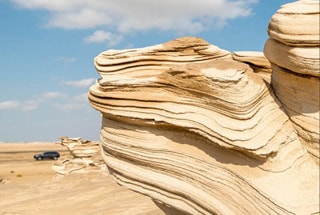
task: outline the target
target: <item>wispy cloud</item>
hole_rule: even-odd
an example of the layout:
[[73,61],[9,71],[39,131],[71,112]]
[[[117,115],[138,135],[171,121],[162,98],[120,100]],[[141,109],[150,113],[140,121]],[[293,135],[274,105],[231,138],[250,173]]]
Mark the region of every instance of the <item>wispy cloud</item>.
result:
[[92,29],[96,28],[105,29],[108,31],[97,31],[90,37],[85,40],[88,42],[103,42],[114,35],[106,32],[116,32],[116,35],[120,33],[125,34],[133,31],[148,30],[154,29],[167,31],[177,31],[185,34],[190,33],[198,33],[214,26],[222,26],[226,24],[228,20],[248,16],[252,14],[252,5],[258,2],[258,0],[220,0],[216,1],[210,0],[163,0],[159,1],[155,0],[140,0],[130,1],[108,0],[67,0],[57,0],[53,1],[43,0],[10,0],[20,7],[32,10],[45,10],[49,12],[47,26],[68,29]]
[[55,107],[62,111],[70,111],[84,109],[86,105],[86,104],[81,103],[69,102],[70,103],[58,104],[54,105],[57,106]]
[[62,57],[58,57],[56,60],[56,61],[66,63],[72,63],[77,61],[78,60],[74,57],[70,57],[60,56]]
[[91,110],[90,106],[88,102],[87,92],[79,94],[73,95],[69,95],[58,92],[46,92],[41,94],[31,96],[31,98],[26,100],[9,100],[0,102],[0,111],[33,111],[43,106],[52,107],[58,110],[62,111],[85,110]]
[[55,107],[60,110],[64,111],[68,111],[89,109],[91,110],[90,106],[89,106],[87,93],[81,93],[83,94],[76,95],[69,98],[65,103],[55,104]]
[[45,92],[45,93],[38,95],[33,95],[31,99],[23,100],[11,100],[0,102],[0,110],[8,110],[27,111],[32,111],[37,109],[41,104],[46,103],[58,98],[63,98],[66,96],[65,95],[59,92]]
[[18,107],[19,107],[19,102],[11,100],[7,101],[0,102],[0,110],[3,110],[14,109]]
[[83,88],[87,88],[88,87],[94,83],[96,79],[90,78],[86,79],[71,81],[67,81],[63,82],[63,84],[75,87]]
[[113,34],[112,33],[101,30],[98,30],[93,33],[93,34],[83,40],[87,43],[99,43],[104,42],[108,43],[109,46],[113,46],[119,43],[122,39],[123,38],[119,35]]
[[43,99],[53,99],[61,97],[62,97],[66,96],[62,93],[58,92],[45,92],[47,93],[43,93],[40,97]]
[[6,101],[0,102],[0,110],[10,110],[27,111],[31,111],[37,109],[39,102],[34,100],[21,101],[11,100],[10,101]]

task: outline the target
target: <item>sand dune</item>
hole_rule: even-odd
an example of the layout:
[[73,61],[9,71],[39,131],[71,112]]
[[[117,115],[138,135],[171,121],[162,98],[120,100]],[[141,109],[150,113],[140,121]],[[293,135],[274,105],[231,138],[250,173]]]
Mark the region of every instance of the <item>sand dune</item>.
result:
[[46,215],[53,214],[116,214],[163,214],[149,198],[129,190],[116,184],[109,175],[107,171],[90,171],[86,173],[76,173],[64,176],[57,175],[51,168],[52,164],[56,162],[51,160],[37,161],[33,159],[33,154],[48,150],[58,150],[61,154],[60,160],[71,157],[66,148],[58,144],[40,143],[28,143],[24,144],[12,143],[2,143],[0,146],[0,194],[1,198],[0,205],[0,214],[42,214]]

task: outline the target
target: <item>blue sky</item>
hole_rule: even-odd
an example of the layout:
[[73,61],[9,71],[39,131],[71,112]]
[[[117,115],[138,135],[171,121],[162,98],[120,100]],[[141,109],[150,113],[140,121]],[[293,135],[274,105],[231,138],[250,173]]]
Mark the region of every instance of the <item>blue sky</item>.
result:
[[94,67],[92,59],[100,53],[109,49],[122,49],[142,47],[162,43],[181,36],[191,35],[201,37],[211,43],[229,51],[261,51],[268,36],[266,31],[270,18],[281,5],[293,1],[283,0],[272,1],[266,0],[130,0],[123,1],[111,0],[0,0],[0,52],[0,142],[57,141],[59,136],[80,137],[87,139],[98,140],[101,123],[100,114],[90,107],[86,95],[88,89],[99,76]]

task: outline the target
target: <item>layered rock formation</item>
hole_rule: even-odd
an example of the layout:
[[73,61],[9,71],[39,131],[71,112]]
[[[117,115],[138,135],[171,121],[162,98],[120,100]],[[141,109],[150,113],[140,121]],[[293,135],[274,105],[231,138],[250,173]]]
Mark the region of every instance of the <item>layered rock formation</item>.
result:
[[67,147],[70,153],[76,158],[87,158],[92,157],[99,153],[100,151],[99,143],[94,141],[85,140],[79,137],[80,138],[71,138],[67,137],[63,136],[65,137],[60,137],[60,144]]
[[238,52],[233,52],[232,55],[233,59],[240,62],[243,62],[249,65],[253,70],[256,73],[266,81],[269,83],[270,83],[271,79],[271,65],[262,52],[256,52],[240,51],[236,51]]
[[105,164],[103,162],[86,158],[80,159],[82,158],[75,158],[73,159],[63,159],[65,160],[55,162],[52,166],[52,168],[57,174],[62,175],[68,175],[74,173],[82,173],[95,172],[100,172],[107,173]]
[[91,105],[102,113],[102,125],[101,134],[102,154],[110,172],[118,183],[136,191],[149,196],[168,214],[319,214],[319,31],[319,2],[306,0],[285,5],[272,17],[268,30],[270,38],[266,43],[264,53],[269,62],[262,53],[252,52],[238,52],[232,53],[210,44],[200,38],[188,37],[181,38],[162,44],[138,49],[118,50],[110,50],[102,53],[95,58],[95,66],[101,77],[95,85],[91,87],[88,95]]
[[320,75],[320,49],[319,51],[320,42],[319,31],[320,23],[319,1],[299,1],[282,6],[272,17],[268,29],[270,39],[266,42],[264,52],[266,56],[270,61],[272,65],[272,86],[276,94],[293,124],[300,138],[301,142],[314,157],[317,163],[319,160],[319,119],[320,91],[319,87]]
[[60,138],[60,144],[66,147],[72,156],[71,158],[67,158],[61,159],[57,162],[52,165],[52,169],[57,173],[61,175],[67,175],[73,173],[83,173],[95,171],[105,171],[106,167],[101,157],[100,150],[100,146],[98,142],[83,139],[79,137],[77,138],[71,138],[64,136]]
[[118,183],[151,197],[166,213],[207,214],[310,214],[319,212],[319,175],[318,166],[303,147],[289,118],[285,113],[281,104],[276,98],[270,85],[252,69],[252,65],[264,65],[266,61],[252,60],[247,54],[233,54],[210,44],[199,38],[185,37],[159,45],[139,49],[121,50],[110,50],[102,53],[95,58],[95,66],[102,78],[91,88],[88,95],[91,105],[102,113],[101,141],[104,159],[111,173]]

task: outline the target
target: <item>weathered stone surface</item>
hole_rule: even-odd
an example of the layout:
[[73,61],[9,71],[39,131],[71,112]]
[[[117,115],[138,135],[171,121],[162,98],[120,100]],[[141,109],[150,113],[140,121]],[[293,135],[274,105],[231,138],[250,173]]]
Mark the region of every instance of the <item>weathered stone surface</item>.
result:
[[104,163],[95,161],[87,158],[75,158],[73,159],[64,159],[63,161],[59,161],[55,163],[52,165],[52,169],[58,174],[62,175],[66,175],[74,173],[86,173],[95,171],[102,172],[106,172],[106,167]]
[[52,169],[57,173],[61,175],[67,175],[73,173],[79,173],[97,171],[104,171],[106,167],[100,154],[100,146],[98,142],[83,139],[79,137],[75,138],[71,138],[64,136],[60,138],[60,144],[68,148],[68,150],[72,156],[71,158],[65,158],[61,159],[57,162],[52,165]]
[[144,48],[142,49],[134,49],[118,51],[119,50],[111,50],[102,53],[95,58],[95,66],[102,78],[98,83],[103,86],[108,84],[109,88],[113,84],[121,84],[122,82],[126,84],[142,84],[153,80],[155,76],[160,75],[165,70],[177,65],[182,65],[189,63],[205,62],[217,58],[221,59],[226,58],[231,59],[230,53],[206,42],[200,39],[184,37],[184,38],[162,44]]
[[305,75],[317,77],[320,77],[320,71],[319,73],[320,63],[320,58],[319,47],[309,47],[297,46],[299,47],[288,46],[282,43],[272,39],[268,39],[265,45],[264,53],[268,57],[269,61],[273,64],[277,65],[299,75]]
[[262,52],[244,51],[236,51],[238,52],[233,52],[232,55],[233,59],[237,61],[247,63],[253,70],[256,73],[265,80],[269,83],[270,83],[271,79],[271,71],[272,71],[270,62],[268,60],[264,55]]
[[319,78],[314,77],[310,76],[300,76],[296,75],[290,71],[275,65],[273,67],[272,84],[277,96],[281,101],[284,105],[283,106],[290,118],[293,123],[302,143],[313,156],[315,156],[315,160],[319,163],[319,99],[320,95],[319,90]]
[[269,24],[268,30],[269,36],[273,39],[290,46],[318,46],[319,42],[319,31],[320,26],[319,7],[319,1],[315,0],[302,0],[283,5],[272,17]]
[[70,153],[76,158],[86,158],[91,157],[97,154],[100,150],[99,143],[94,141],[85,140],[81,138],[74,138],[64,137],[60,137],[60,144],[67,147]]
[[266,60],[238,60],[233,60],[232,54],[198,38],[184,37],[164,44],[139,49],[123,50],[110,50],[102,53],[95,58],[95,65],[102,78],[91,88],[88,95],[91,105],[102,113],[101,141],[104,159],[111,173],[118,183],[149,196],[172,211],[190,214],[302,214],[319,213],[319,167],[301,144],[291,122],[273,92],[272,88],[249,66],[266,64]]
[[319,145],[320,129],[319,124],[320,96],[319,92],[320,74],[320,39],[319,27],[320,13],[319,1],[305,0],[284,5],[281,9],[277,11],[271,19],[268,31],[270,39],[266,42],[264,52],[266,56],[272,64],[272,79],[271,84],[276,95],[280,100],[286,112],[293,123],[303,145],[307,148],[308,152],[314,156],[316,162],[319,163]]

